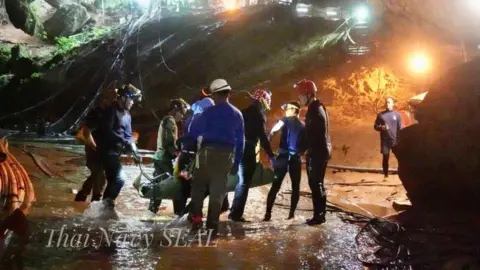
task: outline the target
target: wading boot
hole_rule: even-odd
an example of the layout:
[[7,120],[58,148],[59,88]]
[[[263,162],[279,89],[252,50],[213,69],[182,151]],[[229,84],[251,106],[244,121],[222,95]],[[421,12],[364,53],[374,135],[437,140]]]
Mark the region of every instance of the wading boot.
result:
[[155,214],[157,213],[161,204],[161,201],[156,201],[158,200],[151,199],[149,203],[149,206],[148,210]]
[[229,209],[229,204],[228,197],[226,196],[222,204],[221,213],[224,213],[228,211]]
[[271,221],[271,213],[267,212],[264,217],[263,221],[266,222]]
[[288,220],[294,219],[295,215],[294,217],[294,211],[290,211],[288,216],[287,219]]
[[83,194],[83,192],[79,191],[76,195],[74,199],[74,201],[79,202],[85,202],[87,198],[87,195]]
[[306,224],[307,225],[311,226],[320,225],[326,222],[325,215],[320,215],[311,219],[307,219]]

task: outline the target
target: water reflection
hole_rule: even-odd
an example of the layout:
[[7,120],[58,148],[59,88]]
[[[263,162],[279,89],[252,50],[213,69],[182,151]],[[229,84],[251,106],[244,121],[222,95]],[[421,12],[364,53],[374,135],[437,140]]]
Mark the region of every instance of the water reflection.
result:
[[[153,235],[159,239],[164,229],[182,229],[184,233],[188,233],[189,225],[185,218],[166,222],[141,222],[141,217],[149,215],[147,208],[148,201],[138,197],[130,183],[126,183],[116,207],[117,213],[103,211],[99,203],[86,204],[74,203],[70,188],[77,188],[78,184],[52,180],[35,181],[37,201],[28,218],[34,233],[22,257],[23,269],[165,269],[364,269],[356,258],[354,237],[358,230],[355,226],[344,223],[334,215],[327,216],[328,222],[322,226],[315,228],[302,225],[305,218],[300,211],[294,220],[275,219],[271,222],[260,222],[264,205],[265,197],[255,198],[247,205],[246,213],[255,221],[247,224],[228,223],[222,215],[221,232],[224,236],[216,242],[216,247],[194,244],[189,247],[175,247],[175,241],[169,245],[138,245],[134,247],[128,244],[136,235]],[[58,241],[58,235],[63,226],[65,235],[89,234],[97,245],[103,229],[111,234],[119,235],[126,231],[126,241],[109,246],[84,245],[64,246],[65,240]],[[132,168],[127,168],[127,173],[132,180],[136,171]],[[51,230],[56,230],[55,235],[51,237]],[[84,173],[79,173],[79,178],[83,177]],[[79,240],[75,239],[74,244]]]

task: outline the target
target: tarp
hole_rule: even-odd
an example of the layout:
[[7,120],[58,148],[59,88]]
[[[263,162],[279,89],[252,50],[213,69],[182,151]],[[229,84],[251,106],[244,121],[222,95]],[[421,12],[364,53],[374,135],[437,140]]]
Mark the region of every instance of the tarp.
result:
[[[178,192],[181,188],[181,183],[174,177],[172,176],[168,178],[155,185],[155,197],[158,199],[173,199]],[[263,167],[263,165],[257,162],[257,167],[254,175],[252,181],[251,188],[269,184],[273,182],[274,176],[273,169]],[[147,198],[152,198],[154,193],[153,189],[146,194],[141,194],[141,185],[139,185],[140,180],[143,184],[146,180],[142,180],[143,175],[139,175],[134,182],[134,186],[142,197]],[[227,184],[226,188],[226,192],[233,192],[239,180],[237,175],[234,176],[230,175]]]

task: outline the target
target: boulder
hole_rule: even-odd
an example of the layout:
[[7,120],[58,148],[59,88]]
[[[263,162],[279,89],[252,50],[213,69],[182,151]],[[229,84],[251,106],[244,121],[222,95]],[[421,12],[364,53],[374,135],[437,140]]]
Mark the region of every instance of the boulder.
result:
[[69,4],[73,3],[72,2],[71,0],[44,0],[53,7],[58,9],[59,8],[64,5]]
[[37,18],[34,12],[30,7],[30,5],[34,0],[9,0],[5,2],[5,7],[9,18],[14,27],[21,29],[26,33],[30,35],[34,35],[37,31],[38,27],[37,22]]
[[413,205],[422,206],[443,210],[453,207],[469,207],[477,205],[480,200],[480,145],[477,140],[480,136],[480,75],[480,57],[451,70],[433,85],[424,99],[417,107],[416,116],[418,123],[401,130],[395,152],[399,165],[399,176]]
[[46,32],[49,37],[62,37],[69,36],[75,33],[83,27],[87,22],[91,18],[86,9],[86,8],[78,4],[72,3],[60,7],[55,13],[52,17],[45,22],[44,27]]

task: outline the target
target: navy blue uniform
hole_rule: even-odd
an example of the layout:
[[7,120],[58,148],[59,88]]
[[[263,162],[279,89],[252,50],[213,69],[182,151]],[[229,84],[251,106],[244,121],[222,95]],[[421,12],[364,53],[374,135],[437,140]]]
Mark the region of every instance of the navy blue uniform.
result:
[[283,182],[285,176],[288,171],[290,176],[292,187],[290,214],[289,218],[293,216],[299,200],[300,185],[301,177],[301,155],[305,150],[305,142],[304,138],[305,124],[296,116],[282,118],[283,125],[281,129],[281,135],[279,147],[279,154],[276,158],[274,172],[275,170],[275,177],[267,198],[267,205],[266,216],[270,216],[277,195]]
[[86,124],[88,128],[96,127],[95,134],[97,147],[97,151],[100,156],[107,180],[107,186],[104,193],[103,199],[108,199],[115,200],[120,192],[124,184],[126,176],[123,170],[120,160],[120,156],[125,146],[133,143],[131,124],[131,117],[128,111],[119,107],[117,103],[115,103],[100,113],[96,119],[94,118],[88,119]]
[[[374,129],[380,132],[380,151],[383,155],[382,162],[383,171],[386,178],[388,175],[390,150],[395,146],[397,139],[398,133],[402,127],[402,123],[400,114],[396,111],[391,111],[385,110],[377,115],[374,125]],[[383,130],[382,128],[385,124],[388,128],[387,130]]]

